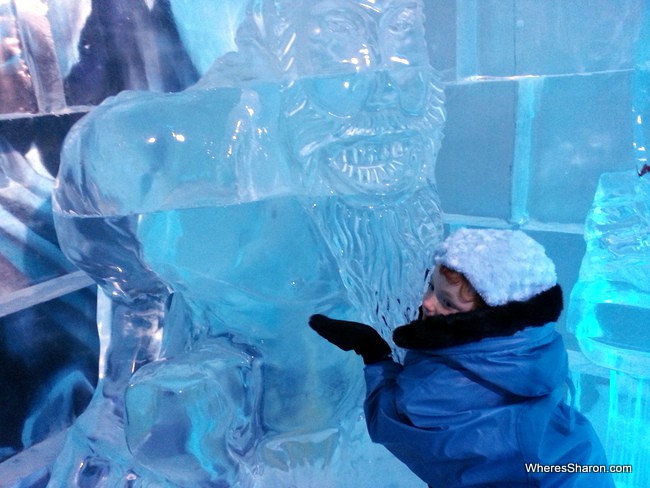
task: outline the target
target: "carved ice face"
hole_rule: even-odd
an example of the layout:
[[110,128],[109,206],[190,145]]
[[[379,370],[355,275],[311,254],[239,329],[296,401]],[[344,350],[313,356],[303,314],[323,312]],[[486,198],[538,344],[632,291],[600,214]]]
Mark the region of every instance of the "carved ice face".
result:
[[285,91],[285,124],[294,158],[300,163],[309,190],[322,193],[334,192],[359,198],[367,204],[367,197],[390,199],[411,191],[421,185],[431,174],[444,117],[440,90],[436,85],[435,73],[429,65],[424,32],[422,5],[418,0],[385,0],[354,2],[342,0],[325,0],[312,5],[297,31],[295,63],[298,76]]

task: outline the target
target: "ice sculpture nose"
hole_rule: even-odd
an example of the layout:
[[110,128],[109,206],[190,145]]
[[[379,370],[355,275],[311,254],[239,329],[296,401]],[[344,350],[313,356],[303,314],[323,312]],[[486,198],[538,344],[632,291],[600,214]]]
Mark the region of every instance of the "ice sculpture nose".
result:
[[384,110],[388,107],[392,107],[397,105],[399,98],[397,83],[390,74],[389,72],[383,70],[381,71],[377,71],[370,81],[370,83],[367,104],[368,108],[376,110],[380,109]]

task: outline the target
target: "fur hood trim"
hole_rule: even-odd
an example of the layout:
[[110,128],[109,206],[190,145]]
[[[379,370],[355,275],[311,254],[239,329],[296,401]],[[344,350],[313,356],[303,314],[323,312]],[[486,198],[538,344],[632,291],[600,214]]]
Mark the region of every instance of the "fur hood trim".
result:
[[563,308],[562,290],[558,284],[524,301],[513,301],[503,305],[483,307],[473,311],[446,315],[439,315],[415,321],[395,329],[393,339],[397,346],[408,349],[438,349],[475,342],[485,338],[510,336],[527,327],[536,327],[557,321]]

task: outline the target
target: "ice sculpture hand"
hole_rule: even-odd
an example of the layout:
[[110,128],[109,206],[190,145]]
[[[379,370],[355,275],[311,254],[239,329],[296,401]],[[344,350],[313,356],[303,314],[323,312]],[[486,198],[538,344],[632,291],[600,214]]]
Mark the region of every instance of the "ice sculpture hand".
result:
[[332,319],[323,315],[313,315],[310,319],[309,326],[321,336],[344,351],[348,351],[353,350],[363,358],[364,364],[368,365],[388,358],[391,354],[391,349],[387,342],[369,325],[348,321]]

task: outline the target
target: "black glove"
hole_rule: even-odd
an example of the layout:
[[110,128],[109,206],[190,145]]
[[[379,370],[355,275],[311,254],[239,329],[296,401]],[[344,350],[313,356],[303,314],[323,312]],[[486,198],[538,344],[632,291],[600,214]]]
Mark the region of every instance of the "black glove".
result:
[[390,357],[391,353],[391,349],[387,342],[371,326],[355,322],[331,319],[323,315],[313,315],[309,321],[309,326],[321,336],[344,351],[353,350],[363,358],[364,364],[368,365]]

